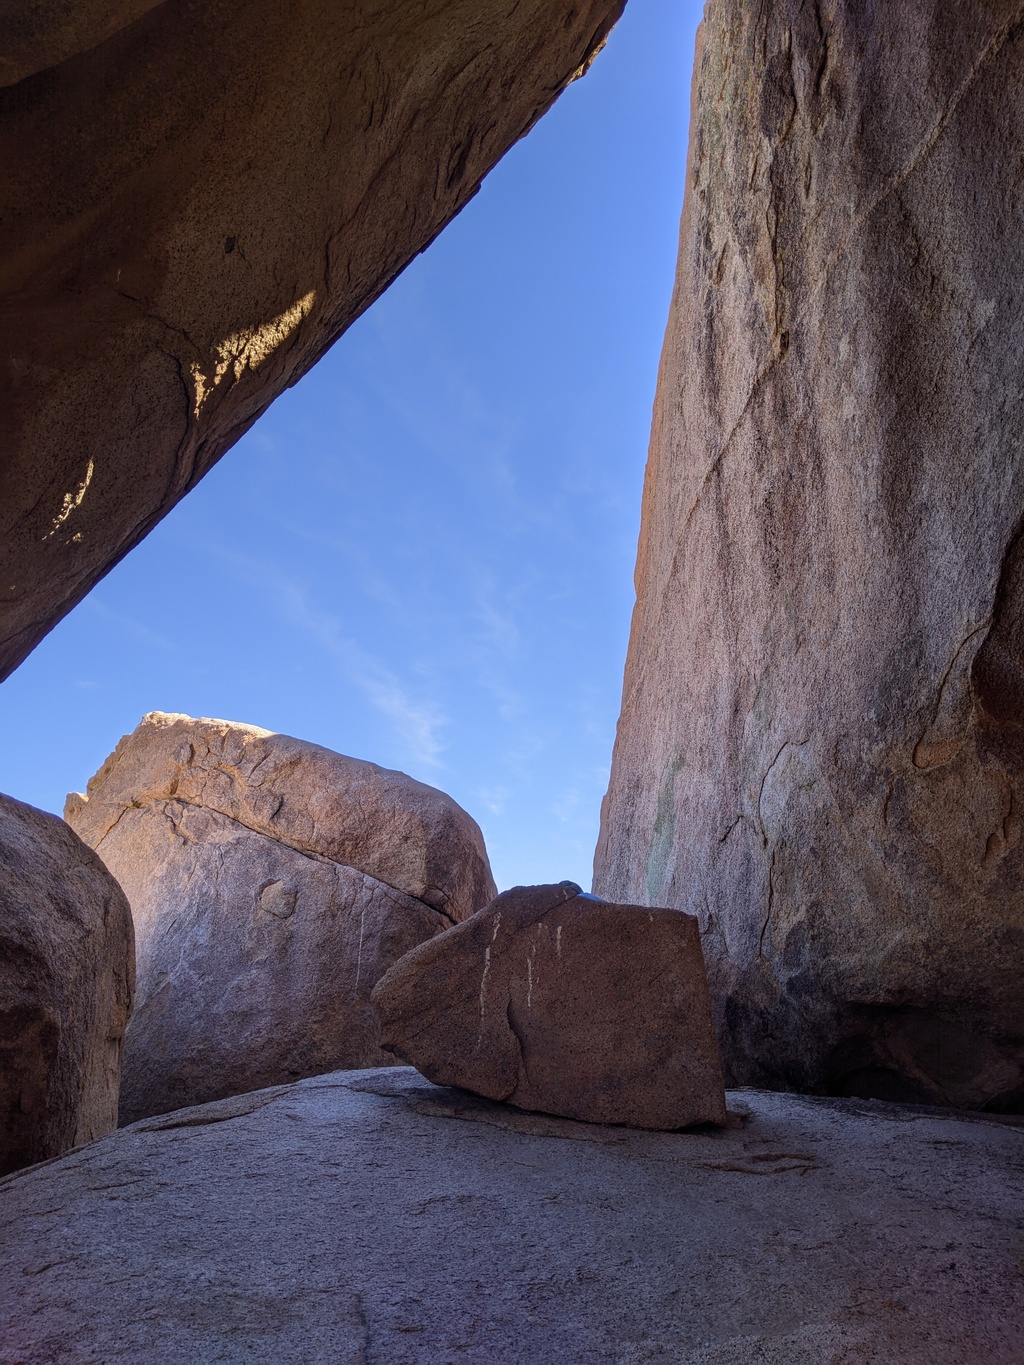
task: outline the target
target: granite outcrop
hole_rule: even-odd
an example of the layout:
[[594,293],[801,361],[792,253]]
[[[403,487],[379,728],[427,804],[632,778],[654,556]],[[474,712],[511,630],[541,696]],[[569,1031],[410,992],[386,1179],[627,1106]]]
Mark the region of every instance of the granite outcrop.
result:
[[0,1339],[10,1360],[88,1365],[99,1360],[165,1365],[224,1360],[296,1365],[552,1365],[876,1365],[1019,1365],[1024,1334],[1024,1298],[1020,1293],[1020,1215],[1024,1194],[1020,1127],[897,1106],[747,1091],[728,1093],[731,1127],[658,1134],[529,1114],[428,1083],[408,1067],[321,1077],[145,1121],[0,1185]]
[[484,175],[590,63],[622,9],[623,0],[443,0],[423,5],[382,5],[376,0],[118,0],[15,0],[5,8],[0,80],[0,163],[4,168],[4,203],[0,226],[0,555],[0,677],[6,676],[50,628],[190,490],[284,388],[295,383],[476,192]]
[[637,594],[614,759],[596,862],[595,891],[610,898],[681,907],[699,918],[728,1077],[740,1083],[1002,1109],[1024,1106],[1024,381],[1024,250],[1019,183],[1024,156],[1024,24],[1017,0],[877,6],[710,0],[698,45],[678,272],[658,381],[636,574]]

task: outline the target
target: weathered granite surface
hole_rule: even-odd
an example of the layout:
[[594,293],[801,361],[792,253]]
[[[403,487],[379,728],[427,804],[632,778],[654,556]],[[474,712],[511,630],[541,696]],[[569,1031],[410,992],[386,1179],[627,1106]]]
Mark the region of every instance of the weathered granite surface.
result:
[[1018,1365],[1024,1353],[1024,1300],[1020,1293],[1024,1132],[1021,1128],[886,1105],[746,1091],[728,1097],[743,1126],[688,1134],[656,1134],[541,1117],[431,1086],[410,1069],[332,1075],[147,1121],[0,1184],[0,1359],[22,1365],[227,1362],[294,1365],[599,1365],[879,1365]]
[[726,1121],[723,1084],[697,921],[681,911],[609,904],[583,894],[574,882],[510,888],[464,922],[416,946],[383,974],[371,993],[380,1014],[381,1046],[409,1062],[435,1083],[465,1088],[488,1098],[573,1119],[665,1130]]
[[132,1006],[135,966],[131,912],[123,891],[94,852],[57,817],[0,794],[0,1174],[53,1157],[105,1133],[116,1126],[125,1024]]
[[449,795],[401,772],[341,754],[312,743],[243,723],[152,711],[120,742],[89,781],[86,793],[69,795],[64,816],[78,833],[110,863],[147,862],[144,836],[122,837],[122,826],[142,813],[158,814],[168,803],[205,808],[229,822],[304,853],[314,854],[357,869],[440,912],[451,922],[459,922],[491,900],[496,892],[481,831],[474,820]]
[[646,480],[634,615],[617,741],[593,888],[608,899],[677,906],[699,916],[725,1061],[734,1081],[969,1105],[1024,1106],[1024,255],[1024,11],[1019,0],[922,0],[915,4],[710,0],[696,59],[690,152],[676,288],[663,352]]
[[88,796],[69,796],[66,817],[117,878],[131,904],[137,943],[138,1000],[125,1037],[120,1114],[121,1123],[343,1067],[377,1067],[393,1060],[380,1046],[380,1021],[369,995],[380,976],[405,953],[472,913],[495,894],[482,837],[473,819],[446,794],[409,777],[290,737],[235,723],[152,712],[120,743],[89,784]]
[[281,391],[298,379],[475,193],[483,176],[587,66],[622,8],[623,0],[430,0],[414,4],[326,0],[12,0],[4,9],[4,52],[0,60],[0,162],[4,169],[0,260],[0,677],[7,675],[49,629],[187,493]]

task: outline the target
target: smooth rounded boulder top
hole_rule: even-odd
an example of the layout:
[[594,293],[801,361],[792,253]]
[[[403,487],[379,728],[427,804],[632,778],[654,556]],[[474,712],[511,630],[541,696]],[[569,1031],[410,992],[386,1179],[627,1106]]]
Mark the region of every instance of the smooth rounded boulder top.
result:
[[315,854],[362,872],[426,904],[456,924],[485,904],[496,894],[482,837],[476,822],[449,796],[400,772],[336,753],[321,746],[243,723],[152,711],[118,745],[89,782],[86,794],[71,793],[65,808],[65,818],[91,847],[98,848],[126,810],[168,801],[214,810],[244,827],[305,853]]
[[467,921],[410,951],[379,980],[371,997],[381,1013],[381,1045],[414,1065],[433,1083],[460,1087],[519,1108],[595,1122],[665,1130],[726,1121],[723,1082],[696,919],[679,911],[608,903],[582,893],[575,883],[565,882],[507,890]]
[[103,1135],[116,1126],[122,1038],[131,1008],[134,983],[134,944],[131,914],[124,893],[98,857],[59,818],[0,795],[0,1174],[58,1156],[73,1146]]

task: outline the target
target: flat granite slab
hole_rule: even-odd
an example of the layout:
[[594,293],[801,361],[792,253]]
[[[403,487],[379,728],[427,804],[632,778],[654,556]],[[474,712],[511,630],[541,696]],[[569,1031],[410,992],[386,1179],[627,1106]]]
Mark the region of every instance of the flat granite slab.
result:
[[322,1365],[521,1365],[525,1362],[721,1365],[1018,1365],[1024,1360],[1024,1128],[1018,1123],[889,1105],[749,1091],[729,1092],[735,1127],[653,1134],[531,1115],[428,1084],[410,1067],[327,1075],[142,1122],[0,1182],[0,1362],[4,1365],[205,1365],[210,1362]]

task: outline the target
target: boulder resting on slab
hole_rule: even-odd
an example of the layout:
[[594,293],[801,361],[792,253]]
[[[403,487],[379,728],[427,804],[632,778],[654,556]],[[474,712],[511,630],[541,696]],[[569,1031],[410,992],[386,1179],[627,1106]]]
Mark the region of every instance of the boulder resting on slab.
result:
[[516,1106],[594,1122],[664,1129],[725,1120],[724,1093],[696,919],[677,911],[605,903],[582,893],[574,883],[512,888],[464,923],[409,952],[380,979],[371,996],[381,1015],[381,1042],[438,1084],[455,1085]]
[[67,818],[119,878],[133,908],[138,946],[138,1004],[127,1033],[121,1101],[122,1123],[334,1069],[388,1064],[369,990],[392,963],[487,900],[494,892],[482,839],[473,820],[446,795],[400,774],[252,726],[152,713],[122,742],[90,783],[88,795],[68,798]]
[[194,1365],[209,1362],[297,1365],[876,1365],[1019,1365],[1024,1337],[1024,1297],[1020,1292],[1020,1212],[1024,1204],[1024,1128],[898,1105],[748,1091],[729,1092],[733,1126],[670,1134],[615,1128],[531,1114],[431,1084],[408,1068],[329,1075],[145,1121],[0,1185],[0,1358],[32,1365]]
[[57,1156],[112,1129],[116,1125],[123,1035],[132,1003],[134,976],[133,930],[130,909],[121,888],[96,855],[59,818],[0,795],[0,1174]]

